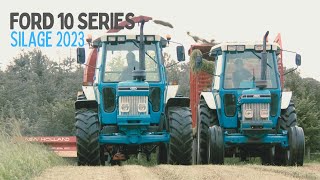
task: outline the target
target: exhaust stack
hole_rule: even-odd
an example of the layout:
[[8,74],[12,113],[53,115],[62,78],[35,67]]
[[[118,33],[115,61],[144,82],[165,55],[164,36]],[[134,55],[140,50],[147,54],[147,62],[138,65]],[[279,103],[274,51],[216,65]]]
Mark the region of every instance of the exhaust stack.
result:
[[266,80],[266,76],[267,60],[267,56],[266,45],[267,39],[269,32],[268,30],[264,36],[263,41],[263,52],[261,54],[261,80]]
[[266,72],[267,68],[267,56],[266,45],[267,39],[269,32],[268,30],[264,36],[263,41],[263,50],[261,54],[261,79],[259,81],[255,81],[256,85],[257,88],[262,89],[266,88],[267,86]]
[[145,52],[144,35],[143,30],[145,22],[143,18],[140,22],[140,33],[139,40],[140,38],[139,49],[139,69],[133,71],[133,76],[134,80],[143,81],[146,79],[145,66]]

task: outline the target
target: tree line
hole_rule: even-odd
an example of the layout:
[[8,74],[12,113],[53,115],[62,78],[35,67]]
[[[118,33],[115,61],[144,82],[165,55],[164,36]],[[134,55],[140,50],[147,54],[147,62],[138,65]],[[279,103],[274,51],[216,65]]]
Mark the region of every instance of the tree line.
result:
[[17,57],[16,56],[6,70],[0,72],[0,125],[5,131],[10,131],[13,122],[18,122],[21,133],[26,136],[32,135],[37,136],[72,135],[74,126],[74,102],[76,98],[77,91],[81,90],[83,71],[81,67],[75,63],[75,59],[68,57],[64,59],[59,63],[51,60],[38,49],[26,52],[22,51]]

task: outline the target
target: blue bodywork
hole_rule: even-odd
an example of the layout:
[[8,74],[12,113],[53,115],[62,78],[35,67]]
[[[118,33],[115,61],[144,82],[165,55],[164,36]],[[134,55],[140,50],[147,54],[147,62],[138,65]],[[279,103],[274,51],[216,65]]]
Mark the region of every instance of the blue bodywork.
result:
[[[282,147],[288,147],[288,142],[287,131],[283,130],[277,129],[278,118],[280,117],[281,110],[280,105],[281,93],[280,76],[277,68],[272,69],[276,75],[276,88],[257,89],[253,80],[248,83],[240,84],[240,88],[234,89],[230,89],[224,88],[224,82],[226,59],[226,52],[222,52],[222,70],[220,76],[219,90],[213,88],[212,92],[214,96],[219,124],[224,130],[224,141],[225,147],[231,147],[249,144],[281,144]],[[243,103],[267,103],[271,106],[270,111],[273,107],[273,113],[270,113],[268,120],[259,120],[243,121],[242,116],[242,110],[241,108]],[[225,103],[225,94],[234,96],[236,109],[234,115],[227,116]],[[275,65],[277,64],[275,52],[272,52],[273,62]],[[246,95],[250,95],[250,98],[243,98],[248,96]]]
[[[158,60],[160,79],[161,80],[157,82],[135,81],[135,80],[120,82],[104,82],[103,77],[107,59],[106,58],[106,54],[102,54],[101,64],[100,69],[101,71],[99,81],[97,85],[99,91],[100,97],[95,96],[100,99],[100,102],[104,102],[103,92],[104,88],[111,88],[115,94],[115,109],[111,112],[106,112],[105,110],[104,103],[100,103],[98,108],[99,113],[98,114],[102,126],[109,125],[116,125],[118,129],[118,132],[110,134],[106,134],[100,133],[99,140],[100,144],[121,144],[134,145],[163,142],[169,142],[170,136],[167,131],[155,132],[149,132],[148,127],[152,125],[158,126],[162,115],[164,111],[166,84],[166,73],[164,65],[161,63],[162,57],[162,49],[159,42],[155,42],[156,50],[156,55]],[[149,96],[149,90],[153,87],[160,88],[160,108],[157,112],[153,111],[150,99],[148,105],[149,112],[145,115],[138,115],[132,116],[119,114],[119,96]],[[139,87],[143,88],[143,90],[134,90]],[[105,48],[106,43],[103,43],[102,48]],[[102,53],[106,53],[106,51],[102,51]],[[118,89],[128,88],[123,90]],[[135,87],[132,89],[129,87]]]

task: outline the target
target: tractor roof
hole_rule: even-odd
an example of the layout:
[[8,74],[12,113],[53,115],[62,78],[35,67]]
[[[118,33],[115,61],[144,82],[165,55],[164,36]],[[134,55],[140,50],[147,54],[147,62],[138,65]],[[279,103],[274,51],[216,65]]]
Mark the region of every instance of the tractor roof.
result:
[[[221,51],[230,51],[230,49],[235,49],[232,51],[234,51],[238,50],[238,46],[243,52],[243,50],[248,49],[254,49],[258,51],[262,51],[263,43],[261,42],[223,42],[225,43],[221,43],[212,47],[210,51],[210,54],[216,54],[216,52]],[[267,43],[266,51],[267,50],[280,50],[280,48],[279,44],[275,43]],[[229,46],[229,50],[228,48]]]
[[[110,33],[109,35],[109,33],[106,35],[104,35],[98,38],[93,41],[95,45],[95,43],[105,42],[108,41],[112,39],[121,37],[122,38],[126,38],[123,40],[132,40],[139,39],[139,34],[126,34]],[[146,34],[144,35],[147,41],[148,41],[148,37],[154,37],[154,40],[151,41],[161,41],[161,39],[165,39],[164,38],[158,35],[152,35]]]

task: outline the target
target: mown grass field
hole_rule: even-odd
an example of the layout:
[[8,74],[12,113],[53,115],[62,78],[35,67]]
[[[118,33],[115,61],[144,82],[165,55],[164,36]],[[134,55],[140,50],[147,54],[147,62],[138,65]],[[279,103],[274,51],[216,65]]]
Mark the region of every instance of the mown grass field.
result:
[[[234,177],[238,179],[242,177],[246,179],[252,176],[241,176],[243,171],[254,171],[267,179],[272,176],[276,175],[280,178],[316,179],[320,178],[320,155],[315,155],[311,156],[310,160],[305,160],[305,166],[301,167],[288,167],[266,166],[260,166],[260,158],[252,158],[246,162],[240,162],[238,158],[226,158],[224,166],[205,165],[193,166],[157,165],[156,158],[156,153],[152,154],[151,161],[146,161],[146,156],[140,153],[137,157],[133,156],[127,161],[123,162],[121,166],[91,167],[77,167],[76,158],[63,159],[49,150],[46,146],[27,142],[17,141],[13,137],[19,136],[19,133],[11,133],[11,135],[4,133],[0,128],[0,179],[32,179],[36,177],[36,179],[96,179],[103,178],[106,171],[111,172],[110,176],[116,179],[135,179],[137,173],[144,174],[136,178],[149,179],[174,179],[182,177],[182,179],[207,179],[216,178],[221,179]],[[117,172],[121,172],[124,170],[128,172],[127,177],[117,176]],[[239,169],[228,173],[224,173],[221,171],[229,171],[229,169]],[[202,172],[203,174],[197,176],[197,172]],[[97,170],[97,176],[94,175]],[[71,172],[63,172],[67,170]],[[194,177],[191,173],[195,173]],[[90,177],[86,176],[88,173]]]

